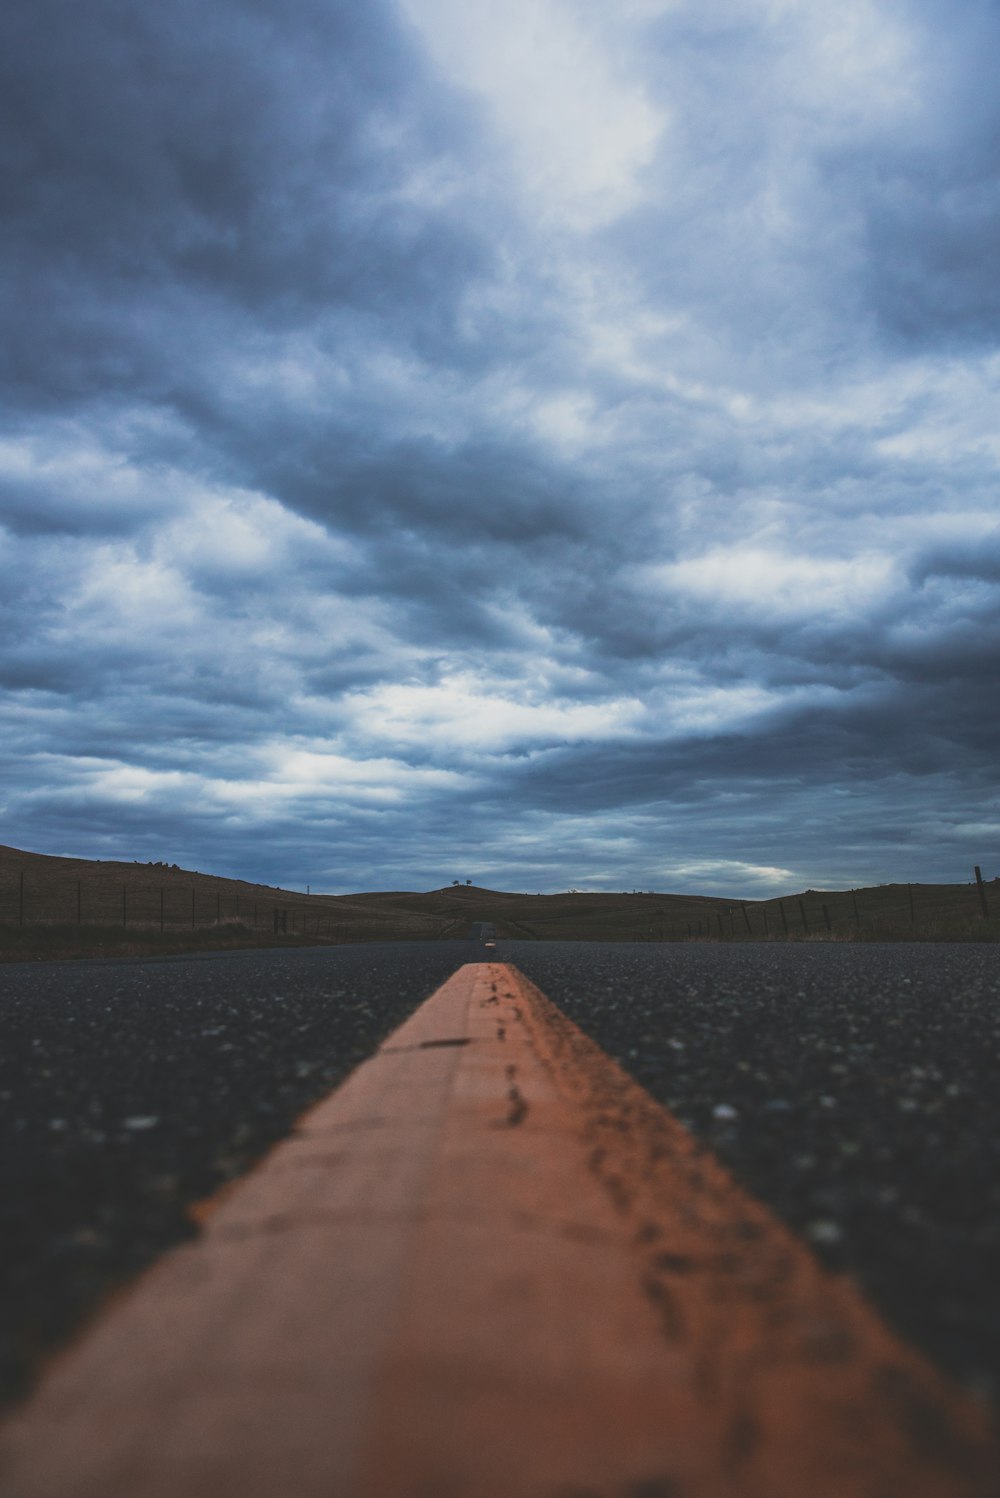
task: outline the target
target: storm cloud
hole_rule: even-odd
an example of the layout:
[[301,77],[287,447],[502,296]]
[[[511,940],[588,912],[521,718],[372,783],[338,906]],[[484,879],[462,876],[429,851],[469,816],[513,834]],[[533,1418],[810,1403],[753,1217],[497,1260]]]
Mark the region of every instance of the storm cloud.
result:
[[729,893],[1000,872],[996,760],[1000,597],[1000,349],[1000,104],[990,71],[1000,20],[987,6],[849,0],[828,14],[795,0],[628,0],[611,11],[591,0],[222,0],[217,4],[14,0],[0,19],[0,308],[0,689],[4,708],[2,841],[46,852],[159,859],[313,888],[432,887],[460,877],[507,888],[700,888]]

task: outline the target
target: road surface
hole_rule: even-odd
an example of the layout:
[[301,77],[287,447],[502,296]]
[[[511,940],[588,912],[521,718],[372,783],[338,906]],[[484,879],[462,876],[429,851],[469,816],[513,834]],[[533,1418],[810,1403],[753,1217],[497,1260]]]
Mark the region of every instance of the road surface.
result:
[[301,1112],[335,1085],[469,956],[469,943],[452,941],[207,954],[189,958],[16,964],[0,967],[0,1337],[0,1399],[19,1393],[41,1353],[58,1341],[109,1287],[194,1231],[186,1209],[240,1172],[292,1127]]
[[[496,958],[513,963],[692,1129],[831,1264],[854,1275],[894,1325],[975,1389],[995,1395],[1000,1353],[1000,1296],[994,1271],[1000,1245],[1000,1098],[995,1080],[1000,1040],[1000,954],[987,946],[810,946],[612,945],[501,942]],[[185,1211],[284,1134],[304,1107],[331,1088],[471,953],[467,942],[209,954],[195,959],[9,966],[0,973],[0,1102],[4,1140],[0,1231],[8,1248],[0,1311],[10,1334],[4,1352],[5,1388],[16,1390],[39,1351],[59,1338],[104,1289],[192,1230]]]
[[828,1266],[854,1274],[892,1323],[975,1389],[997,1398],[1000,1364],[1000,949],[987,944],[878,944],[640,945],[501,942],[498,957],[514,963],[614,1058],[709,1145],[749,1189],[806,1238]]

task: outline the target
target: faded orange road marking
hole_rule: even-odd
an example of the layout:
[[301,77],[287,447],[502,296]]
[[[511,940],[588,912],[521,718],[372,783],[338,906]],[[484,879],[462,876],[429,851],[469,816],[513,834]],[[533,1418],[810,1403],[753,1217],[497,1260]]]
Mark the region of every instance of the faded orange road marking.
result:
[[0,1486],[6,1498],[522,1498],[985,1498],[996,1463],[984,1417],[914,1353],[896,1341],[846,1282],[832,1277],[676,1123],[512,967],[479,963],[463,968],[206,1218],[201,1240],[167,1255],[56,1364],[36,1396],[8,1422],[0,1439]]

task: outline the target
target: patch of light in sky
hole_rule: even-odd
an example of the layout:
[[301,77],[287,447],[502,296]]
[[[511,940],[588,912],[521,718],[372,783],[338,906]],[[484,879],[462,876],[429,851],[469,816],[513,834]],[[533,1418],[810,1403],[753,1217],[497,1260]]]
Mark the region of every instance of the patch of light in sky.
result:
[[920,74],[910,37],[904,26],[896,23],[885,6],[872,0],[846,0],[833,7],[816,6],[811,0],[764,0],[773,25],[794,35],[795,46],[788,51],[781,81],[809,109],[839,116],[843,122],[862,123],[878,116],[904,110],[918,102]]
[[498,684],[494,690],[461,673],[432,686],[389,684],[347,696],[344,703],[346,712],[361,730],[371,732],[384,741],[429,747],[478,748],[500,753],[522,743],[588,741],[627,734],[643,709],[636,699],[614,699],[592,704],[554,700],[546,701],[517,700],[508,688]]
[[711,882],[715,884],[734,878],[740,884],[746,883],[781,886],[793,881],[795,877],[792,870],[781,867],[762,865],[732,859],[712,859],[695,861],[674,865],[670,871],[676,876]]
[[585,8],[552,0],[480,0],[473,6],[462,0],[400,0],[404,12],[417,29],[431,55],[451,81],[485,96],[499,129],[512,146],[517,169],[529,192],[544,202],[546,213],[584,230],[612,220],[636,201],[641,192],[639,175],[650,160],[667,122],[664,110],[654,108],[638,83],[619,76],[609,63],[600,33],[588,26]]
[[807,618],[816,614],[849,613],[878,602],[892,588],[894,568],[892,558],[875,554],[842,559],[799,556],[740,546],[732,548],[717,548],[695,557],[647,569],[647,575],[670,592],[683,592],[726,607],[734,605],[781,616]]

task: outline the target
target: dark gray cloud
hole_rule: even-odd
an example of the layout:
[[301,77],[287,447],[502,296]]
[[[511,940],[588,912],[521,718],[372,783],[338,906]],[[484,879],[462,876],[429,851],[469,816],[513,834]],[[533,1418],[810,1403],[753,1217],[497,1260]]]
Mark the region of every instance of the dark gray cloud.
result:
[[7,9],[0,90],[6,257],[7,378],[13,391],[41,401],[142,392],[167,403],[191,380],[201,386],[211,341],[271,333],[343,309],[356,324],[405,309],[410,336],[434,338],[436,323],[452,318],[452,287],[490,259],[486,238],[444,210],[429,218],[406,195],[414,170],[459,171],[462,157],[450,143],[476,128],[456,100],[439,104],[387,6],[221,4],[211,12],[182,0],[147,8],[126,0],[90,7],[43,0]]
[[928,344],[939,350],[971,344],[994,347],[1000,328],[1000,303],[995,270],[1000,238],[1000,106],[992,76],[991,60],[1000,45],[1000,18],[992,6],[965,7],[956,26],[943,24],[944,13],[937,6],[924,6],[923,44],[934,63],[925,70],[922,104],[916,128],[907,140],[891,142],[877,158],[854,155],[845,163],[846,175],[859,183],[864,215],[869,289],[879,320],[897,338],[911,344]]
[[16,2],[0,21],[0,179],[3,205],[0,466],[0,690],[5,718],[4,840],[49,851],[153,857],[333,888],[437,884],[456,876],[527,888],[586,885],[766,890],[880,878],[960,878],[997,848],[998,618],[996,260],[998,111],[988,72],[998,21],[992,10],[848,0],[833,13],[760,3],[568,5],[523,0],[471,10],[454,0],[192,4]]

